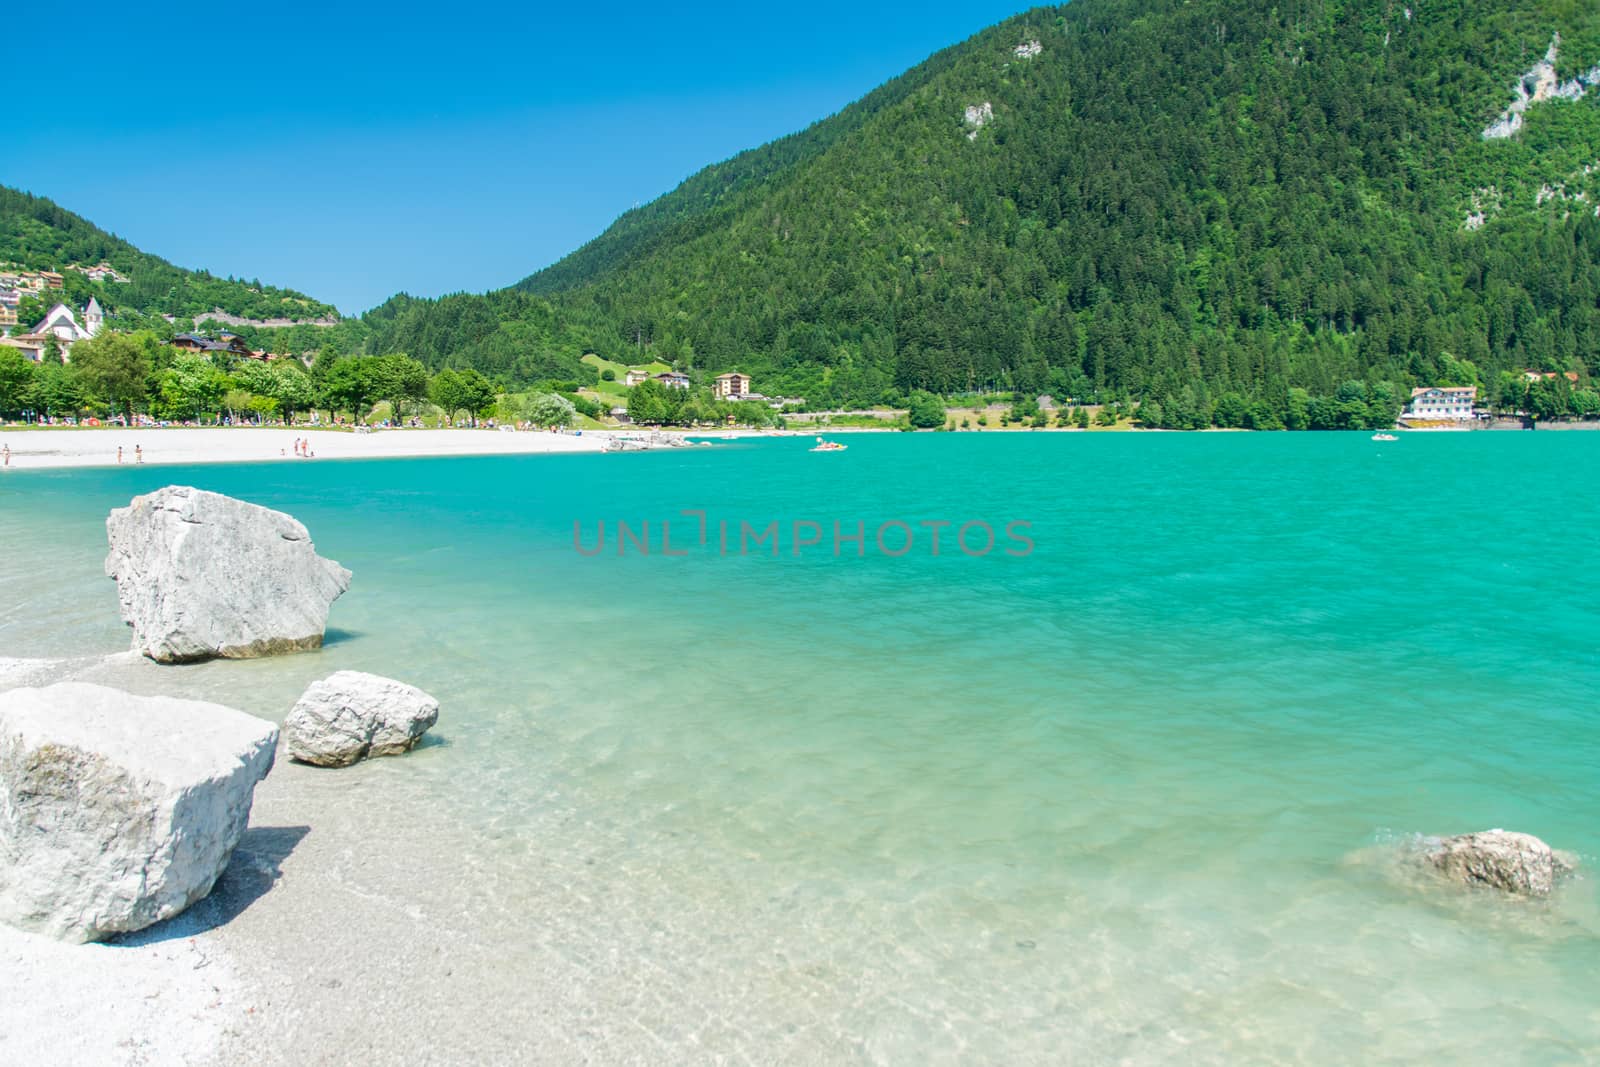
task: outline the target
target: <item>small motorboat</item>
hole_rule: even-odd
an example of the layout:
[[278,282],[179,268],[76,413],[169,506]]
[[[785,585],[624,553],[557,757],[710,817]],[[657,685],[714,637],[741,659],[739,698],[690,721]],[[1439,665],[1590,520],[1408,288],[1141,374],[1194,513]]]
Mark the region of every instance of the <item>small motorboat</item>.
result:
[[848,446],[841,443],[827,441],[820,436],[816,438],[817,446],[809,450],[812,452],[834,452],[846,450]]
[[1380,432],[1374,434],[1371,439],[1372,441],[1389,442],[1398,441],[1398,437],[1388,433]]

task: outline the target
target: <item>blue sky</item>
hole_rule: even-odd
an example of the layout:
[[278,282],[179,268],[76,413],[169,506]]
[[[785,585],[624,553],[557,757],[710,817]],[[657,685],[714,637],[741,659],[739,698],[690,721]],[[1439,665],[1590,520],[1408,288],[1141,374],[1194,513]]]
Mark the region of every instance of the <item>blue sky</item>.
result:
[[75,27],[93,59],[40,70],[48,105],[37,120],[24,118],[27,151],[0,152],[0,182],[45,195],[175,264],[295,287],[357,314],[400,290],[426,296],[507,286],[586,242],[633,205],[658,197],[697,169],[827,116],[927,56],[1025,8],[1020,2],[816,3],[782,10],[754,4],[679,9],[664,5],[492,6],[310,5],[293,0],[270,8],[180,3],[109,5]]

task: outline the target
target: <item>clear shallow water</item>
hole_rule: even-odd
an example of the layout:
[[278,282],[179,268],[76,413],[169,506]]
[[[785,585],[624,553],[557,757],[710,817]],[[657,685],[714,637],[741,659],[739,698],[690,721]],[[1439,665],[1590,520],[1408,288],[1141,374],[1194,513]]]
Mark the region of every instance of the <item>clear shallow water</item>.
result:
[[[397,674],[443,700],[441,744],[349,777],[380,803],[431,804],[429,851],[446,856],[451,929],[467,957],[508,976],[569,975],[561,1026],[599,1028],[619,1015],[654,1044],[596,1046],[670,1057],[1060,1061],[1432,1059],[1499,1046],[1526,1063],[1600,1056],[1600,917],[1591,876],[1548,903],[1523,905],[1417,889],[1362,856],[1395,835],[1516,827],[1600,863],[1600,605],[1590,588],[1600,510],[1599,436],[1544,434],[1414,435],[1383,445],[1359,435],[856,435],[843,455],[810,455],[806,438],[650,454],[39,473],[0,479],[0,654],[26,656],[125,649],[112,583],[100,576],[105,510],[169,481],[199,485],[291,511],[357,579],[333,613],[334,641],[319,655],[138,673],[133,685],[180,685],[279,719],[307,680],[343,666]],[[687,558],[615,556],[614,523],[674,520],[674,544],[694,542],[689,507],[738,524],[1028,520],[1036,550],[1025,558],[929,555],[925,537],[907,557],[833,558],[829,542],[802,555],[738,558],[693,546]],[[610,552],[590,559],[573,551],[573,521],[611,526]]]

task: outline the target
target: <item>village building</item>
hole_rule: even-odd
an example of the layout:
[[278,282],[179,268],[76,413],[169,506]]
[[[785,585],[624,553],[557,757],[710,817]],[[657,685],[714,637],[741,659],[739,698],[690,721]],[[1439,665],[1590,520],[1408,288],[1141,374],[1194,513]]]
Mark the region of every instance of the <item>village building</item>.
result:
[[79,341],[95,336],[103,326],[103,314],[97,302],[92,299],[85,316],[85,323],[80,324],[74,312],[66,304],[56,304],[45,317],[26,334],[19,336],[19,340],[35,344],[42,349],[52,336],[56,341],[64,359],[68,356],[72,345]]
[[239,336],[225,332],[215,339],[192,333],[183,333],[174,337],[171,343],[173,347],[189,352],[229,354],[249,358],[265,359],[269,356],[265,352],[258,354],[251,350]]
[[751,395],[751,376],[735,372],[719,375],[715,380],[713,389],[716,399],[733,400],[741,400]]
[[8,347],[17,350],[26,358],[36,363],[42,362],[44,341],[20,337],[5,336],[0,338],[0,346]]
[[1425,387],[1413,389],[1409,406],[1402,417],[1408,420],[1466,422],[1475,418],[1476,387]]
[[100,282],[107,280],[126,283],[130,280],[104,261],[93,266],[70,265],[67,269],[82,273],[91,281]]
[[64,285],[64,279],[62,275],[56,272],[44,271],[40,271],[39,276],[43,281],[46,288],[53,290],[61,290]]
[[0,306],[6,307],[14,310],[19,306],[21,298],[21,292],[18,288],[0,286]]
[[1531,370],[1524,370],[1523,375],[1526,382],[1533,383],[1542,380],[1555,380],[1558,376],[1566,378],[1569,383],[1576,385],[1580,379],[1576,372],[1566,372],[1560,375],[1556,372],[1539,372]]
[[630,388],[639,385],[650,377],[649,371],[639,369],[629,369],[625,375],[625,385]]
[[12,327],[18,325],[18,318],[16,309],[0,304],[0,328]]
[[615,406],[610,409],[610,416],[616,421],[621,424],[630,424],[632,420],[625,406]]
[[665,372],[655,376],[654,379],[665,387],[686,390],[690,388],[690,380],[687,375],[676,372]]

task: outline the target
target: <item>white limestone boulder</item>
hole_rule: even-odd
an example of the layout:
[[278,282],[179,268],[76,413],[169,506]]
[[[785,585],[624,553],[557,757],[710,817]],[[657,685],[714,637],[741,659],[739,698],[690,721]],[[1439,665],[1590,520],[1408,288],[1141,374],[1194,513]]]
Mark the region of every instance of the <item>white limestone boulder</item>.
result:
[[344,767],[365,758],[400,754],[410,750],[438,720],[439,702],[417,687],[364,672],[341,671],[310,685],[285,719],[284,732],[290,756],[297,761],[328,767]]
[[1451,880],[1464,885],[1489,887],[1516,895],[1544,896],[1550,893],[1559,879],[1574,870],[1576,864],[1571,857],[1555,850],[1534,835],[1496,829],[1477,833],[1427,840],[1421,851],[1422,860]]
[[348,589],[351,573],[337,563],[318,556],[306,528],[289,515],[218,494],[183,486],[169,486],[112,511],[106,520],[110,549],[104,570],[117,581],[122,616],[134,632],[133,649],[160,663],[179,663],[215,658],[250,658],[315,649],[322,646],[330,605]]
[[278,733],[274,724],[221,705],[162,697],[139,697],[99,685],[64,683],[41,688],[20,688],[0,694],[0,922],[69,941],[85,942],[143,928],[177,914],[209,893],[247,826],[255,786],[273,766]]

